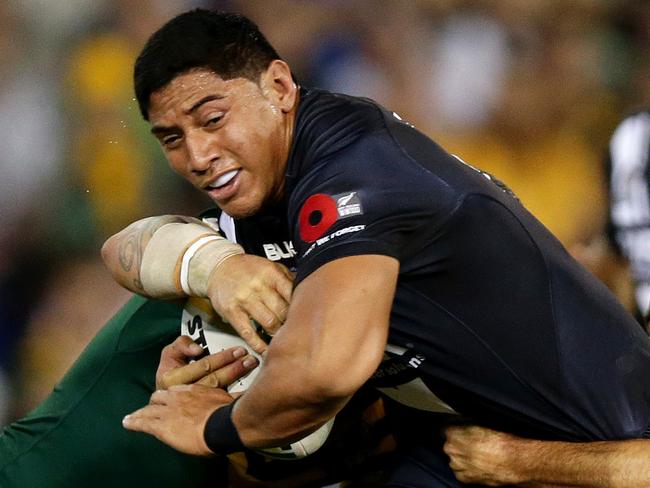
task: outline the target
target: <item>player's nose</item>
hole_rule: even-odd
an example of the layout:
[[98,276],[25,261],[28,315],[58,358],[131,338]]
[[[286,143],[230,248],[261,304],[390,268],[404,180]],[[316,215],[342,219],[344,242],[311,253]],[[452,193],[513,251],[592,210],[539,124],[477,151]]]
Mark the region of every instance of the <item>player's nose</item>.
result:
[[189,160],[189,168],[191,172],[200,175],[206,173],[210,168],[220,157],[220,149],[217,140],[209,134],[198,132],[188,136],[186,142]]

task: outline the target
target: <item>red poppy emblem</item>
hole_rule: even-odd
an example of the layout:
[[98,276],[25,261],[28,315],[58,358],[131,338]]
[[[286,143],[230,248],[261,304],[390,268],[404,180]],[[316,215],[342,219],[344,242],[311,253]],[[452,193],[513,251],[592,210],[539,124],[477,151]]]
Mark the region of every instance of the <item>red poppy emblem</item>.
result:
[[316,194],[311,196],[306,200],[301,209],[299,215],[299,230],[300,238],[305,242],[312,243],[322,236],[338,219],[338,212],[336,203],[334,199],[328,195],[324,194]]

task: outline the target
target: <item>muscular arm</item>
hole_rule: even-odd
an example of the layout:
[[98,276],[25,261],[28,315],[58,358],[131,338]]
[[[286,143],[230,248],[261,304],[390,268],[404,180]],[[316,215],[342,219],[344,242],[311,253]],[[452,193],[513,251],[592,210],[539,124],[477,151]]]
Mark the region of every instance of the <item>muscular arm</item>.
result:
[[275,337],[268,351],[268,355],[257,379],[233,410],[233,419],[242,440],[248,447],[268,447],[295,440],[314,430],[338,412],[353,394],[374,372],[381,360],[387,339],[390,311],[394,296],[399,264],[395,259],[385,256],[368,255],[342,258],[324,265],[302,282],[295,290],[287,321]]
[[445,449],[451,460],[450,464],[459,480],[469,483],[480,483],[492,486],[511,484],[535,487],[551,487],[566,486],[600,488],[638,488],[650,486],[650,440],[636,440],[577,443],[532,440],[525,439],[475,426],[448,427]]

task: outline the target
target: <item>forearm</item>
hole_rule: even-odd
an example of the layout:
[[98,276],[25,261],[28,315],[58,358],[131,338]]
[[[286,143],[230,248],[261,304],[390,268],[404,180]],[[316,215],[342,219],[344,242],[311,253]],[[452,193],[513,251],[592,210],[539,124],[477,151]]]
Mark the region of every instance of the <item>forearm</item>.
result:
[[177,298],[187,296],[206,297],[209,278],[211,274],[227,257],[244,252],[241,247],[224,239],[216,230],[204,224],[200,220],[188,217],[167,215],[143,219],[131,225],[108,240],[102,248],[102,256],[107,266],[117,281],[130,290],[154,298]]
[[[241,439],[247,447],[260,448],[284,445],[302,438],[315,430],[338,413],[350,397],[342,392],[329,391],[322,384],[317,371],[321,368],[310,360],[310,355],[301,353],[294,349],[295,354],[276,346],[276,340],[282,340],[282,328],[271,344],[263,366],[254,384],[238,402],[233,413],[233,420]],[[333,382],[336,377],[336,372],[331,370]]]
[[133,223],[107,240],[102,247],[101,253],[105,264],[116,281],[121,285],[133,292],[146,295],[142,282],[140,273],[144,251],[154,233],[164,225],[171,223],[185,223],[193,220],[199,223],[198,219],[192,219],[188,217],[172,215],[163,215],[142,219]]
[[642,440],[614,441],[583,443],[552,442],[517,439],[511,442],[508,451],[511,455],[509,466],[516,480],[525,486],[568,486],[602,488],[638,488],[650,486],[650,441]]

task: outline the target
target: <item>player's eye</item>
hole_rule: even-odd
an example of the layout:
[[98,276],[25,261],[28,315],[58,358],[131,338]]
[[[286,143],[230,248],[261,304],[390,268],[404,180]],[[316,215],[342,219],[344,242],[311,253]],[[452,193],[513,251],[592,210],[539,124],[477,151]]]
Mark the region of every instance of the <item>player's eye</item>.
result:
[[168,149],[172,149],[177,145],[180,140],[180,136],[176,134],[172,134],[164,136],[160,140],[161,144],[166,148]]
[[211,127],[216,125],[222,120],[223,116],[223,115],[220,114],[220,115],[209,117],[205,125],[208,127]]

